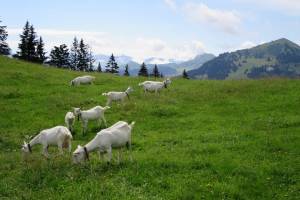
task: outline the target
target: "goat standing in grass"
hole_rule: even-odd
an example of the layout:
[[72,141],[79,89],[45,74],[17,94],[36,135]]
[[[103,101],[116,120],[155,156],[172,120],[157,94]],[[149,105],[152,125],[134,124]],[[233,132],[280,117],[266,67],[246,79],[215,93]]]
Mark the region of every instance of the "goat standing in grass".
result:
[[129,94],[134,90],[130,87],[129,87],[125,90],[127,91],[121,92],[117,92],[113,91],[106,93],[102,93],[103,96],[107,96],[107,101],[106,105],[109,106],[111,105],[112,101],[121,101],[123,104],[126,97],[129,99]]
[[144,90],[145,93],[149,91],[149,92],[153,91],[157,94],[161,89],[166,88],[167,88],[167,87],[171,82],[171,80],[169,79],[167,79],[162,82],[156,81],[145,81],[141,83],[139,83],[139,86],[143,86]]
[[25,156],[32,152],[32,147],[37,144],[42,144],[43,148],[43,155],[47,157],[49,157],[48,150],[49,145],[57,145],[61,155],[62,153],[63,155],[63,148],[68,148],[69,152],[71,152],[71,145],[72,135],[68,128],[63,126],[57,126],[52,128],[43,130],[28,143],[26,143],[25,140],[21,150]]
[[82,131],[83,135],[85,134],[87,129],[88,123],[89,121],[94,120],[98,121],[99,128],[101,125],[102,120],[107,128],[106,118],[105,120],[104,114],[106,110],[110,108],[109,106],[102,107],[100,106],[96,106],[88,110],[83,110],[83,111],[79,108],[72,108],[74,109],[74,113],[77,117],[81,119],[82,123],[83,130]]
[[77,164],[85,160],[89,160],[89,153],[93,151],[99,151],[100,159],[103,159],[103,154],[106,153],[108,154],[108,162],[110,162],[112,157],[112,149],[119,149],[118,156],[118,162],[120,162],[120,156],[122,148],[126,146],[130,152],[130,157],[132,161],[131,150],[131,132],[135,122],[133,122],[129,125],[128,123],[123,121],[119,121],[112,126],[106,129],[104,129],[97,133],[97,135],[87,144],[83,147],[79,145],[78,145],[77,149],[73,152],[73,162]]
[[81,76],[77,77],[70,82],[71,87],[72,86],[75,86],[83,84],[92,84],[95,78],[94,76],[86,75],[85,76]]
[[73,127],[75,122],[75,116],[73,112],[67,112],[65,116],[65,121],[66,125],[71,132],[72,134],[74,130],[73,131]]

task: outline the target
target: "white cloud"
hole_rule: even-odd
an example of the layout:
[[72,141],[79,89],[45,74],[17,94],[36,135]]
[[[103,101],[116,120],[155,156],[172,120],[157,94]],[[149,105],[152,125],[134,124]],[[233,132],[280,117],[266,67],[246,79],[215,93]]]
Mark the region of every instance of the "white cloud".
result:
[[227,33],[234,34],[238,33],[241,20],[240,16],[235,11],[231,11],[215,9],[210,8],[206,5],[202,3],[186,3],[184,7],[184,11],[187,16],[191,19],[197,22],[204,24],[211,25]]
[[256,43],[250,41],[246,41],[242,43],[238,48],[239,49],[244,49],[251,48],[257,45]]
[[164,0],[164,1],[167,5],[169,7],[173,10],[176,10],[177,8],[177,6],[174,0]]
[[300,15],[300,1],[298,0],[236,0],[236,1],[249,3],[261,6],[266,8],[267,9],[271,9],[281,11],[287,14],[298,15]]
[[[86,43],[90,45],[92,49],[95,54],[104,54],[108,55],[112,53],[119,55],[123,55],[123,54],[131,56],[136,61],[141,62],[150,57],[157,57],[165,59],[187,60],[205,51],[205,45],[200,41],[191,41],[179,44],[170,44],[166,42],[159,38],[151,38],[139,37],[135,39],[131,40],[126,40],[119,38],[114,37],[107,33],[99,32],[94,32],[72,31],[67,30],[45,29],[36,29],[37,34],[43,37],[45,43],[45,47],[48,52],[55,46],[65,43],[70,47],[74,36],[79,38],[83,38]],[[8,29],[9,36],[8,41],[11,48],[16,51],[19,40],[19,35],[22,31],[22,29]]]

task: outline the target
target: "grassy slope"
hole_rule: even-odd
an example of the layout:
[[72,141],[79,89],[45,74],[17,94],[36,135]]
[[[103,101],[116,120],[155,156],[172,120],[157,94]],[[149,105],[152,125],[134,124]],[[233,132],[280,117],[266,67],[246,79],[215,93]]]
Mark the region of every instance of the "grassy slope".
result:
[[[153,95],[144,96],[137,84],[141,79],[134,78],[115,77],[103,74],[96,74],[96,84],[91,86],[69,87],[68,82],[80,73],[46,68],[40,66],[0,57],[0,199],[57,199],[61,198],[68,199],[119,199],[210,199],[230,198],[239,199],[295,199],[299,192],[299,167],[299,150],[300,112],[299,107],[300,85],[298,80],[274,79],[270,80],[216,81],[196,81],[174,80],[169,90],[164,90],[158,99]],[[90,162],[81,166],[73,166],[68,155],[47,160],[41,157],[39,146],[33,148],[32,161],[28,163],[22,162],[20,155],[20,146],[26,135],[34,134],[39,130],[64,123],[64,114],[73,106],[91,107],[98,104],[103,105],[106,100],[99,94],[105,91],[125,89],[129,85],[134,86],[135,91],[130,100],[124,107],[115,105],[105,114],[109,125],[119,120],[137,121],[133,133],[133,164],[125,155],[123,164],[118,165],[114,162],[110,167],[99,161],[97,153],[93,154]],[[76,127],[77,134],[73,143],[73,150],[77,144],[84,144],[92,138],[97,131],[96,123],[90,123],[88,136],[84,137],[79,134],[80,126],[77,122]],[[51,152],[53,156],[57,154],[57,149],[52,147]]]

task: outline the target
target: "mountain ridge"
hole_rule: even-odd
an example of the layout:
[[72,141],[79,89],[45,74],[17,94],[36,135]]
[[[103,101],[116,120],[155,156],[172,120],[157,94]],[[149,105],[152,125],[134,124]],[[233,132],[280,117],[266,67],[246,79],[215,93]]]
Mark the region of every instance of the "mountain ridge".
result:
[[190,77],[196,79],[234,79],[257,78],[277,76],[288,77],[300,77],[300,46],[285,38],[276,40],[247,49],[239,50],[233,52],[220,54],[219,56],[207,62],[198,68],[187,72]]

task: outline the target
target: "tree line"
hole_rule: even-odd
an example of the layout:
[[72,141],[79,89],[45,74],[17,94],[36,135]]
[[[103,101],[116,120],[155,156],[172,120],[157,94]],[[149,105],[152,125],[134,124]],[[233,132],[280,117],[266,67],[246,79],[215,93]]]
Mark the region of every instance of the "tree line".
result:
[[[79,41],[75,36],[70,49],[66,44],[57,45],[53,47],[50,52],[49,57],[46,56],[45,45],[42,37],[37,35],[34,26],[27,21],[20,36],[20,42],[18,45],[18,51],[12,57],[28,61],[42,64],[46,64],[60,68],[62,68],[79,71],[86,71],[90,72],[94,71],[99,72],[103,72],[115,74],[119,74],[119,67],[114,55],[112,54],[109,59],[103,71],[100,61],[97,67],[93,64],[95,63],[95,58],[92,51],[90,46],[83,41],[82,37]],[[8,34],[6,30],[6,26],[0,26],[0,55],[10,55],[11,50],[6,42]],[[149,73],[146,64],[143,62],[140,67],[138,74],[140,76],[149,77],[147,76],[159,77],[163,77],[163,74],[159,72],[157,64],[154,67],[152,73]],[[124,76],[130,76],[128,63],[125,67]],[[183,76],[185,78],[187,78],[187,74],[184,69]]]

